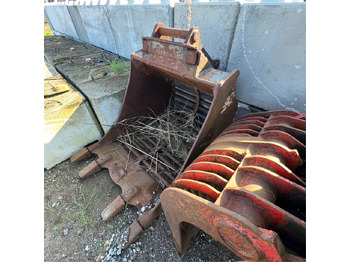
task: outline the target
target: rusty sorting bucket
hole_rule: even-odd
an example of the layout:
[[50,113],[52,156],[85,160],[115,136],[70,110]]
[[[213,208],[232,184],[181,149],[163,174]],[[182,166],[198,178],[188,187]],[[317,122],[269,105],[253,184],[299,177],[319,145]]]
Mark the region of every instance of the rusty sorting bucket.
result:
[[[240,71],[225,72],[217,69],[220,61],[211,59],[201,44],[200,30],[196,27],[187,30],[167,28],[159,22],[155,27],[151,37],[142,37],[142,50],[132,53],[130,63],[131,69],[127,88],[119,117],[102,139],[96,143],[86,147],[70,158],[72,162],[79,161],[95,154],[99,157],[78,173],[80,177],[84,178],[103,169],[107,168],[113,181],[121,187],[122,193],[103,210],[102,215],[104,220],[109,219],[121,211],[127,204],[135,206],[141,213],[140,217],[130,226],[128,236],[121,247],[125,248],[131,244],[136,238],[160,213],[159,194],[166,188],[172,184],[175,178],[187,163],[191,163],[232,120],[237,108],[236,91],[236,82]],[[173,144],[187,145],[188,150],[180,157],[175,154],[181,149],[169,150]],[[158,135],[159,127],[150,125],[155,123],[162,124],[166,131],[163,139]],[[175,134],[181,134],[180,142],[166,138]],[[192,133],[191,139],[182,134],[185,129],[189,129]],[[183,42],[175,42],[170,38],[180,38]],[[174,132],[168,130],[170,126],[177,128]]]
[[164,213],[172,231],[176,248],[181,255],[188,249],[191,240],[200,229],[219,241],[244,261],[304,261],[306,250],[306,187],[305,179],[306,123],[305,116],[291,111],[272,111],[250,114],[234,121],[191,163],[184,170],[171,185],[161,193],[161,203]]

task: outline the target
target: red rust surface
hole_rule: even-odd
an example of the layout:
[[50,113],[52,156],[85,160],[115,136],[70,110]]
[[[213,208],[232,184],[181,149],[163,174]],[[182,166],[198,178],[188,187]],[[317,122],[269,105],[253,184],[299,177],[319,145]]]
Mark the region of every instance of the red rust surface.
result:
[[[306,123],[305,116],[291,111],[272,111],[250,114],[238,119],[228,126],[191,164],[186,167],[169,188],[162,193],[161,198],[163,209],[173,234],[176,247],[180,253],[184,253],[189,246],[191,237],[200,229],[212,236],[244,260],[255,261],[303,261],[305,257],[306,224],[305,220],[306,202],[306,194],[305,181],[297,175],[298,169],[305,167],[306,135]],[[291,255],[288,250],[292,251],[299,255]]]

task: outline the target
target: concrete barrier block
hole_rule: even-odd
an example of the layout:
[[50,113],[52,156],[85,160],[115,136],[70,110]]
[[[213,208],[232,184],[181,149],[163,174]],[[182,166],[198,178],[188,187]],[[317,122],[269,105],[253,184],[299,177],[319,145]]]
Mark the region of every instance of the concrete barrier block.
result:
[[[177,28],[188,29],[188,23],[191,26],[198,26],[200,30],[202,42],[204,47],[213,59],[220,59],[220,70],[226,70],[232,42],[240,8],[240,2],[212,2],[208,3],[200,2],[193,2],[190,7],[185,3],[176,3],[174,9],[174,27]],[[188,11],[189,7],[191,11],[191,21],[188,20]]]
[[306,83],[305,54],[306,50],[305,23],[305,3],[285,3],[281,4],[243,4],[239,15],[227,69],[229,71],[235,69],[240,70],[240,74],[237,84],[237,96],[238,100],[251,105],[268,110],[276,110],[287,109],[305,113],[306,109]]
[[77,7],[78,6],[74,5],[69,6],[68,4],[67,9],[69,13],[76,30],[79,40],[86,42],[89,42],[88,36],[87,36],[84,25]]
[[[55,64],[58,71],[66,78],[70,80],[75,82],[75,84],[80,84],[74,81],[74,76],[78,74],[88,74],[90,78],[88,79],[93,81],[92,77],[91,79],[92,74],[90,74],[91,71],[96,69],[101,68],[108,66],[108,60],[111,60],[111,56],[107,55],[102,51],[98,51],[96,52],[92,52],[88,54],[82,54],[81,56],[77,56],[70,58],[70,57],[57,60]],[[104,62],[99,62],[102,58]]]
[[[124,66],[118,76],[114,76],[111,68],[109,62],[116,58],[111,55],[107,54],[102,50],[87,44],[83,44],[73,40],[57,36],[53,36],[45,39],[45,56],[54,64],[56,69],[78,89],[87,99],[90,104],[103,131],[107,132],[112,124],[117,120],[120,110],[128,80],[130,64],[122,60]],[[72,45],[77,49],[74,52],[68,51]],[[60,52],[58,53],[54,51],[57,46],[60,46]],[[61,43],[60,45],[56,43]]]
[[[240,4],[249,3],[288,3],[295,2],[299,2],[301,3],[306,1],[304,0],[234,0],[236,1],[242,3]],[[217,0],[215,1],[219,1],[221,0]]]
[[[44,40],[45,54],[47,54],[53,57],[58,56],[56,57],[65,56],[78,56],[84,53],[85,54],[86,53],[93,52],[97,50],[103,50],[101,49],[93,46],[86,43],[80,42],[65,36],[59,35],[60,36],[54,35],[50,35],[52,36],[45,36]],[[71,47],[75,47],[78,49],[72,52]],[[59,50],[56,49],[58,48]]]
[[114,53],[118,53],[116,47],[115,41],[112,32],[108,10],[108,7],[104,5],[91,5],[87,6],[83,5],[79,5],[77,8],[79,12],[81,19],[85,29],[86,34],[89,40],[89,43]]
[[45,5],[44,7],[46,18],[49,22],[50,26],[54,27],[52,29],[59,32],[77,39],[79,38],[71,18],[66,6],[62,5]]
[[[113,123],[117,121],[121,108],[122,103],[124,98],[126,88],[128,81],[128,74],[114,77],[109,74],[105,75],[101,70],[105,70],[106,74],[109,71],[108,68],[100,68],[99,71],[93,70],[88,75],[99,75],[99,77],[94,77],[95,80],[83,81],[77,84],[82,91],[89,99],[89,101],[95,113],[104,132],[107,133]],[[74,76],[71,78],[77,82],[79,78],[84,79],[80,73],[80,76]]]
[[[77,58],[80,57],[103,52],[103,50],[99,49],[88,44],[81,43],[65,37],[63,36],[46,36],[44,40],[44,47],[45,51],[44,53],[45,57],[50,64],[55,65],[62,64],[66,62],[72,61]],[[70,66],[73,66],[72,62]]]
[[163,24],[168,27],[173,27],[173,8],[171,8],[169,4],[144,4],[138,5],[130,4],[128,5],[112,5],[108,6],[112,29],[116,44],[117,53],[121,56],[129,59],[131,53],[142,49],[142,36],[150,36],[157,22],[165,23]]
[[83,147],[101,138],[102,133],[89,105],[83,96],[63,79],[62,76],[52,76],[44,80],[45,97],[44,102],[44,168],[49,169],[67,159],[77,152]]
[[48,63],[44,60],[44,79],[54,76],[58,76],[59,74],[52,65]]

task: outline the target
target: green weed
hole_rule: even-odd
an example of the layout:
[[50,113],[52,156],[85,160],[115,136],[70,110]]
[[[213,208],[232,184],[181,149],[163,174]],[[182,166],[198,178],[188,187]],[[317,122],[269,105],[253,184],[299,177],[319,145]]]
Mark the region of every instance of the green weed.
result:
[[64,218],[72,222],[74,222],[78,221],[81,227],[87,226],[91,224],[91,213],[92,209],[91,202],[97,195],[97,193],[96,188],[93,189],[93,193],[88,197],[87,197],[82,188],[81,184],[79,187],[79,195],[78,199],[74,194],[73,197],[73,202],[75,205],[74,211],[68,213],[64,215],[63,214]]
[[127,223],[127,221],[123,221],[119,226],[119,229],[123,228]]
[[124,208],[124,217],[125,215],[127,210],[128,204],[127,202]]
[[113,58],[113,60],[109,60],[109,66],[113,73],[116,74],[123,74],[128,72],[128,69],[129,65],[125,62],[116,58]]
[[53,210],[53,207],[48,205],[46,206],[44,206],[45,211],[43,212],[49,212]]

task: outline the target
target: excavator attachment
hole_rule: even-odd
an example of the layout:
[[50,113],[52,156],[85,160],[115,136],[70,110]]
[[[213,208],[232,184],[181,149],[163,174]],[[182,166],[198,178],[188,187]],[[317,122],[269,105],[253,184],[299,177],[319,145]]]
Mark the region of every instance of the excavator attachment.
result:
[[[108,220],[125,208],[126,204],[135,206],[141,214],[131,225],[128,230],[127,236],[119,241],[121,248],[127,248],[159,214],[161,210],[159,196],[164,189],[171,185],[176,177],[188,163],[191,163],[232,120],[237,108],[236,91],[236,82],[239,74],[239,70],[234,70],[230,73],[218,70],[219,61],[211,58],[202,46],[199,28],[193,27],[188,30],[169,28],[158,22],[153,31],[152,36],[142,38],[142,49],[131,54],[129,80],[121,110],[118,119],[101,140],[84,148],[71,158],[72,163],[95,155],[99,157],[78,173],[81,178],[85,178],[107,167],[113,181],[121,187],[122,193],[102,211],[103,220]],[[171,38],[180,38],[183,42],[175,42]],[[187,151],[180,150],[183,145],[187,146]],[[175,139],[171,138],[175,134],[181,134]],[[188,129],[190,133],[182,133]],[[176,155],[180,151],[183,155]]]
[[291,111],[271,111],[246,115],[234,121],[193,161],[185,169],[177,178],[161,195],[161,205],[172,232],[176,248],[180,254],[184,254],[188,248],[191,240],[200,229],[205,232],[224,245],[244,261],[305,261],[306,245],[306,187],[305,179],[306,123],[305,116]]

